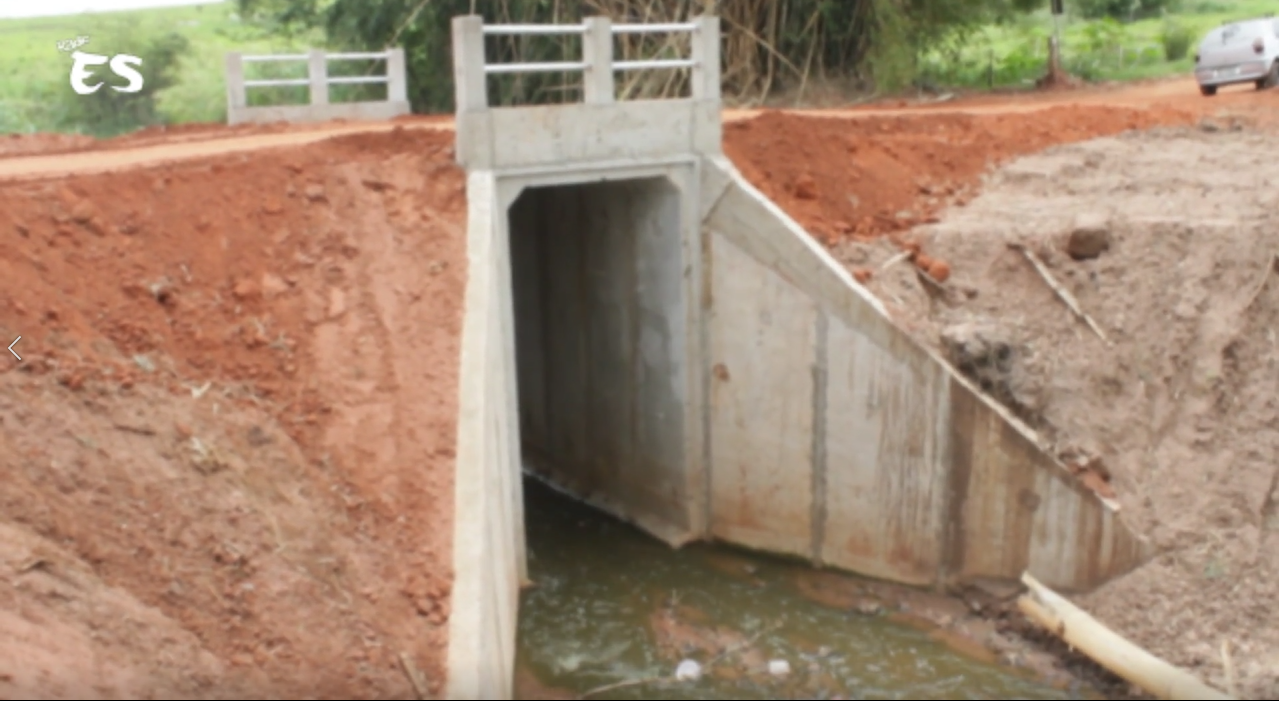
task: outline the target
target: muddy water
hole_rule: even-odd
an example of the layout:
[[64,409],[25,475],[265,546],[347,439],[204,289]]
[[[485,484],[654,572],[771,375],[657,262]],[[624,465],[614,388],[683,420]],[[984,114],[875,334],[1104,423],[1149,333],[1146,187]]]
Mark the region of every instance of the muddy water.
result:
[[[597,699],[1078,699],[1080,695],[1048,687],[1007,668],[975,661],[936,641],[923,630],[897,623],[868,606],[835,607],[818,604],[801,594],[805,567],[700,544],[676,552],[630,527],[556,493],[534,480],[525,480],[530,576],[536,584],[522,595],[519,626],[517,698],[574,698],[593,690],[620,685],[588,696]],[[671,677],[684,658],[702,663],[699,680],[676,683]],[[770,674],[770,662],[785,660],[789,674]]]

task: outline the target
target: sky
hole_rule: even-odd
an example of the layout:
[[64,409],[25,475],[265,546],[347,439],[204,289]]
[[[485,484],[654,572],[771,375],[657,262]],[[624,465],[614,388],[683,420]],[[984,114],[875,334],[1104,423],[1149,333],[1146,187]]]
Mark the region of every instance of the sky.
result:
[[34,17],[77,14],[85,12],[107,12],[111,11],[213,3],[225,0],[0,0],[0,18]]

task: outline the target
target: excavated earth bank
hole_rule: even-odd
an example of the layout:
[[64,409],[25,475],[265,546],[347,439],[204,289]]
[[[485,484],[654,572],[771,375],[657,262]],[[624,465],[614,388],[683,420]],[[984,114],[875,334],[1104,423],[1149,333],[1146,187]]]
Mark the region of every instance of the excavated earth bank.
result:
[[270,151],[107,174],[3,185],[0,189],[0,275],[6,292],[0,333],[21,337],[22,363],[6,362],[0,382],[0,655],[0,696],[52,698],[187,697],[292,698],[414,698],[401,654],[438,689],[448,608],[457,353],[465,270],[464,179],[451,160],[451,134],[422,131],[346,137],[297,150]]
[[[1048,447],[1080,467],[1081,477],[1104,495],[1118,500],[1129,523],[1153,540],[1159,553],[1150,564],[1079,599],[1079,604],[1132,641],[1226,689],[1222,646],[1227,644],[1241,698],[1273,698],[1279,691],[1279,622],[1272,608],[1279,593],[1278,495],[1279,415],[1279,220],[1279,168],[1269,156],[1275,135],[1208,124],[1200,128],[1161,129],[1059,147],[1015,161],[989,177],[975,200],[910,233],[926,255],[947,261],[951,272],[944,285],[927,281],[908,263],[881,269],[898,251],[885,243],[839,243],[835,250],[854,270],[873,271],[867,285],[917,337],[946,354],[1035,427]],[[1095,323],[1110,344],[1076,316],[1021,252],[1010,244],[1026,246]]]
[[[20,335],[23,360],[0,365],[0,631],[0,696],[230,698],[413,698],[412,669],[440,693],[449,596],[457,356],[465,278],[465,177],[452,162],[452,133],[404,122],[406,128],[122,171],[0,183],[0,334]],[[987,364],[988,383],[1061,447],[1101,459],[1090,473],[1164,549],[1159,561],[1083,601],[1093,612],[1173,660],[1217,669],[1219,637],[1229,637],[1249,690],[1269,690],[1265,562],[1272,469],[1265,466],[1275,384],[1265,315],[1279,300],[1271,284],[1248,309],[1236,308],[1259,278],[1267,253],[1268,164],[1261,136],[1229,132],[1123,137],[1048,152],[1007,169],[974,201],[983,174],[1004,161],[1057,144],[1195,119],[1186,111],[1073,105],[1005,114],[927,114],[821,120],[777,112],[726,126],[726,151],[751,180],[836,251],[928,343],[961,336],[969,349],[1007,348],[1006,360]],[[1105,349],[1003,243],[1010,236],[1026,237],[1118,345]],[[1058,250],[1080,209],[1100,209],[1109,248],[1092,262],[1068,262]],[[921,282],[907,262],[880,273],[875,267],[919,234],[926,255],[947,262],[940,286]],[[132,137],[143,147],[207,136],[179,132]],[[127,139],[93,146],[95,164],[131,147]],[[54,138],[48,148],[71,151],[83,146]],[[13,153],[40,152],[31,139]]]

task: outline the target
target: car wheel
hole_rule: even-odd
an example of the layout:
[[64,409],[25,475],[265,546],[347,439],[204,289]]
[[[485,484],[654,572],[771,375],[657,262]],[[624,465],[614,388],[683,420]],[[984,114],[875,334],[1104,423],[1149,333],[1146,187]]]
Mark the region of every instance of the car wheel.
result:
[[1205,96],[1212,96],[1216,94],[1217,90],[1217,86],[1205,85],[1201,85],[1200,88],[1201,94]]
[[1276,87],[1279,83],[1279,61],[1276,61],[1272,66],[1266,77],[1257,81],[1257,89],[1260,90]]

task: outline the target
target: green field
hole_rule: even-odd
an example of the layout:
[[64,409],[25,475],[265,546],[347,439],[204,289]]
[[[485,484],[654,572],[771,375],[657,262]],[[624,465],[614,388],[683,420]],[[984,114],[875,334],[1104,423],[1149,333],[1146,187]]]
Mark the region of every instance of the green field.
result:
[[[294,53],[324,43],[321,34],[283,38],[239,20],[234,1],[220,4],[31,19],[0,20],[0,74],[10,77],[0,81],[0,133],[68,130],[105,136],[156,123],[217,122],[225,119],[224,54],[232,50],[254,53]],[[1178,10],[1165,17],[1131,22],[1061,19],[1064,63],[1070,72],[1087,80],[1123,80],[1189,73],[1196,44],[1209,28],[1227,21],[1279,11],[1279,0],[1184,0]],[[1054,17],[1042,10],[1007,24],[986,27],[953,46],[925,52],[918,65],[919,83],[944,88],[1024,87],[1044,72],[1047,38],[1054,28]],[[84,50],[107,55],[151,51],[147,70],[156,72],[156,86],[145,69],[153,96],[126,97],[103,90],[89,98],[74,94],[68,80],[72,59],[56,49],[56,42],[82,35],[91,38]],[[278,88],[250,92],[253,104],[305,101],[306,88]],[[304,77],[305,65],[297,64],[252,64],[249,77]],[[1184,56],[1169,60],[1164,39],[1169,28],[1179,28],[1188,47]],[[342,73],[373,70],[366,66],[353,66]],[[334,100],[344,99],[341,90],[335,89]],[[369,87],[336,86],[355,90]]]
[[[69,83],[71,58],[58,50],[55,42],[83,35],[91,40],[82,50],[102,54],[135,53],[148,41],[171,32],[187,38],[190,48],[179,57],[175,84],[155,95],[163,119],[172,123],[221,121],[225,119],[224,55],[228,50],[252,53],[292,53],[308,48],[307,38],[289,39],[267,35],[261,30],[240,22],[232,2],[206,5],[43,18],[0,20],[0,75],[11,76],[0,82],[0,132],[23,132],[61,130],[97,131],[92,124],[73,124],[64,119],[68,104],[82,98],[73,92]],[[304,65],[288,65],[292,76],[304,77]],[[302,94],[276,96],[301,101]]]
[[[1279,0],[1183,0],[1178,10],[1163,18],[1132,21],[1059,19],[1063,62],[1072,74],[1091,81],[1121,81],[1191,73],[1193,69],[1193,55],[1200,40],[1211,28],[1227,22],[1279,12]],[[921,62],[921,78],[940,86],[979,88],[1024,86],[1043,74],[1047,51],[1047,41],[1054,29],[1054,19],[1046,10],[1021,17],[1009,25],[986,27],[959,46],[948,50],[930,52]],[[1170,29],[1182,29],[1190,42],[1185,56],[1171,61],[1166,55],[1163,39]]]

